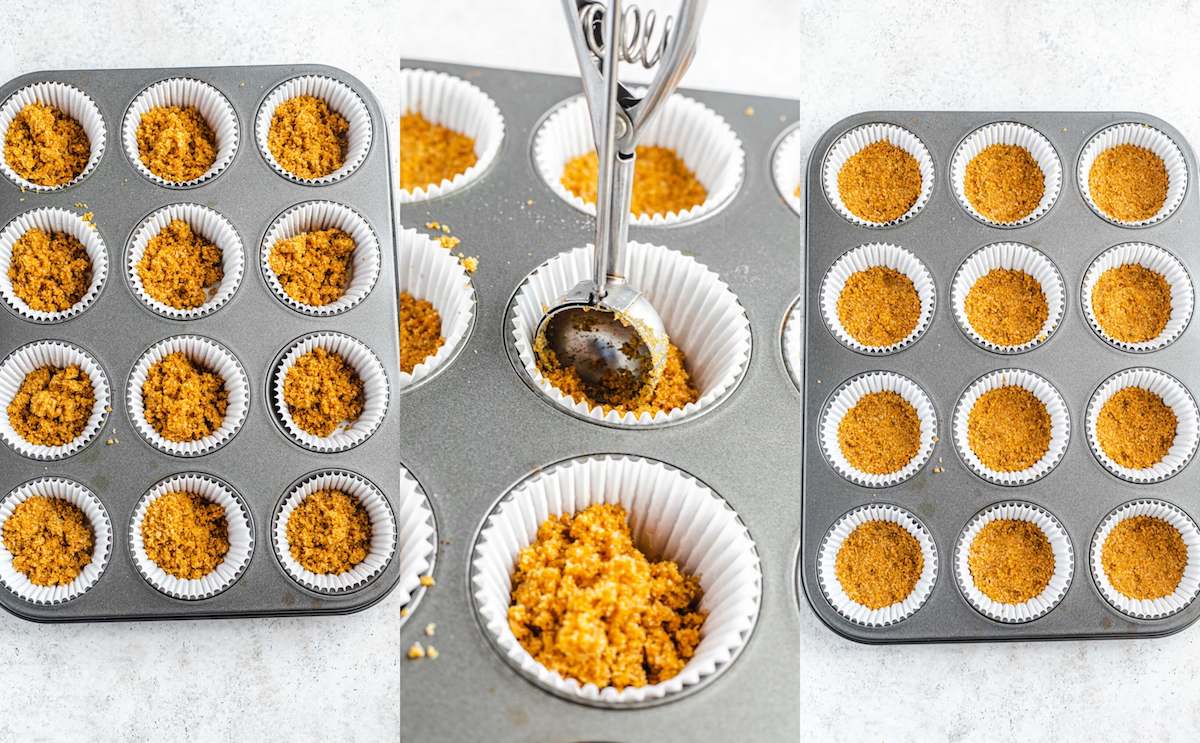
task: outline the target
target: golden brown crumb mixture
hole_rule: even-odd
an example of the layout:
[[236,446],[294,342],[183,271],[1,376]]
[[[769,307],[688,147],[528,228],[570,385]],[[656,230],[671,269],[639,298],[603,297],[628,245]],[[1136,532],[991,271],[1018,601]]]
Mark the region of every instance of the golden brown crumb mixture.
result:
[[136,133],[139,157],[143,165],[153,173],[166,181],[177,183],[187,182],[202,177],[215,162],[217,152],[216,135],[199,110],[193,106],[155,106],[141,115]]
[[414,298],[409,292],[401,292],[399,312],[400,328],[400,367],[402,372],[411,373],[416,366],[435,354],[444,342],[441,332],[441,317],[432,303],[427,300]]
[[328,106],[327,102],[314,96],[302,95],[283,102],[274,111],[268,133],[268,148],[275,159],[285,170],[301,178],[314,179],[323,177],[336,171],[344,165],[349,143],[349,124],[346,118]]
[[966,166],[964,177],[964,192],[970,204],[985,217],[999,223],[1011,223],[1019,221],[1035,211],[1040,203],[1045,191],[1044,176],[1037,162],[1026,148],[1009,144],[995,144],[982,149]]
[[1136,343],[1152,340],[1162,332],[1170,318],[1172,310],[1170,285],[1162,275],[1139,264],[1131,263],[1105,270],[1092,289],[1092,308],[1098,324],[1107,335],[1121,342]]
[[[634,216],[676,213],[702,205],[707,198],[707,191],[682,159],[670,148],[658,146],[637,146],[632,189],[631,212]],[[570,192],[588,203],[596,204],[599,173],[598,157],[595,150],[568,161],[564,167],[561,183]]]
[[894,390],[864,394],[846,413],[838,425],[838,441],[841,452],[851,466],[860,471],[878,475],[889,474],[903,469],[918,454],[920,442],[920,419],[914,407]]
[[1048,317],[1048,304],[1039,282],[1030,274],[1019,270],[996,268],[979,278],[970,288],[964,302],[967,319],[973,329],[984,339],[1001,346],[1015,346],[1030,342],[1037,338]]
[[835,559],[835,572],[840,585],[851,600],[872,610],[880,609],[903,601],[912,593],[923,571],[924,559],[919,543],[905,528],[892,521],[874,520],[860,524],[847,537],[839,549]]
[[874,266],[854,273],[847,280],[837,300],[838,318],[845,330],[862,345],[872,347],[885,347],[902,341],[916,329],[920,317],[921,303],[912,281],[907,275],[888,267]]
[[643,389],[633,400],[627,395],[614,395],[609,399],[628,399],[628,402],[614,405],[597,403],[588,393],[587,387],[573,366],[562,365],[552,350],[544,349],[538,359],[539,370],[547,381],[562,393],[574,400],[586,402],[591,409],[599,405],[606,414],[614,410],[620,414],[631,413],[639,417],[644,413],[655,414],[659,412],[667,413],[697,401],[700,396],[690,377],[682,351],[669,342],[665,367],[661,377],[652,391]]
[[86,566],[91,563],[95,542],[94,532],[83,511],[73,504],[63,499],[43,496],[31,496],[14,508],[10,516],[4,521],[2,535],[5,548],[13,555],[12,567],[38,586],[68,585],[75,580]]
[[340,229],[332,228],[318,231],[301,233],[292,237],[278,240],[272,247],[269,264],[287,294],[298,302],[312,306],[324,306],[340,299],[345,293],[351,279],[353,254],[356,246],[353,236]]
[[5,135],[4,157],[10,168],[23,178],[38,185],[50,187],[67,184],[83,172],[90,158],[90,140],[78,121],[55,107],[39,103],[30,103],[21,109],[11,123]]
[[30,228],[13,245],[8,274],[15,295],[33,309],[42,312],[59,312],[67,310],[82,299],[91,284],[92,276],[92,263],[82,243],[71,234],[55,231],[47,232],[37,228]]
[[150,367],[142,387],[144,417],[147,423],[165,439],[175,442],[196,441],[212,434],[221,426],[228,407],[228,394],[221,376],[197,363],[180,351],[165,356]]
[[1055,569],[1055,557],[1049,540],[1038,525],[1030,521],[1013,519],[996,519],[985,525],[974,537],[968,551],[968,567],[975,586],[987,597],[1001,604],[1021,604],[1040,595],[1049,584]]
[[513,576],[508,622],[517,640],[541,665],[579,682],[620,689],[660,683],[677,675],[696,651],[706,613],[699,608],[703,592],[696,577],[683,574],[673,560],[650,562],[634,544],[623,506],[599,503],[580,512],[550,517],[539,526],[536,541],[519,552]]
[[307,496],[290,514],[286,526],[286,534],[291,555],[305,570],[322,575],[335,575],[347,572],[363,561],[369,552],[371,533],[370,518],[360,500],[339,490],[317,490]]
[[1155,216],[1165,203],[1168,191],[1169,177],[1163,159],[1151,150],[1130,144],[1121,144],[1102,151],[1091,166],[1088,179],[1091,196],[1096,205],[1108,216],[1121,221],[1134,222],[1149,219]]
[[322,347],[318,347],[300,356],[287,372],[284,383],[284,399],[293,420],[299,428],[313,435],[323,437],[332,434],[339,426],[351,424],[361,415],[364,405],[364,386],[356,371],[341,356]]
[[1177,428],[1177,418],[1173,410],[1159,395],[1141,387],[1129,387],[1120,390],[1107,400],[1099,412],[1096,423],[1096,435],[1102,450],[1119,465],[1133,469],[1146,469],[1162,461],[1174,443]]
[[7,407],[9,423],[21,438],[32,444],[44,446],[58,446],[68,444],[82,434],[91,416],[95,403],[94,389],[90,377],[75,364],[64,368],[48,365],[40,367],[26,374],[14,397]]
[[905,150],[885,140],[872,143],[847,159],[838,172],[838,192],[843,203],[852,214],[868,222],[883,223],[898,219],[911,209],[919,197],[923,185],[918,161]]
[[1119,593],[1133,600],[1154,600],[1173,594],[1180,584],[1188,562],[1188,549],[1178,529],[1161,518],[1140,515],[1121,520],[1107,536],[1102,547],[1101,560],[1106,576]]
[[976,400],[968,416],[968,445],[985,466],[994,471],[1005,472],[1021,471],[1035,465],[1049,450],[1051,435],[1051,420],[1045,405],[1035,394],[1018,385],[1006,385],[987,391]]
[[194,231],[189,223],[180,219],[174,219],[149,240],[137,265],[138,274],[143,287],[149,296],[166,305],[179,309],[192,309],[204,305],[224,277],[221,249]]
[[213,572],[223,561],[230,548],[228,524],[224,507],[195,493],[173,491],[156,498],[146,509],[141,526],[141,532],[146,555],[165,572],[180,579],[199,579]]
[[476,164],[475,142],[473,138],[438,124],[428,121],[421,113],[407,112],[400,119],[400,140],[401,188],[410,191],[450,180]]

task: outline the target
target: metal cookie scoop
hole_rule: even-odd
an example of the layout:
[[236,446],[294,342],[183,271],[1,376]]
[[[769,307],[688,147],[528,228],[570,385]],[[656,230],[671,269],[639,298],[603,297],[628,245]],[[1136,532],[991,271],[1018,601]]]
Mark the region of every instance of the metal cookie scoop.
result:
[[[665,366],[668,344],[661,318],[645,296],[627,284],[623,273],[637,138],[662,102],[671,95],[693,58],[700,19],[707,0],[682,0],[678,21],[668,16],[655,49],[652,44],[655,21],[653,10],[643,17],[638,7],[631,5],[622,13],[620,0],[610,0],[607,7],[593,0],[563,0],[587,98],[599,163],[595,246],[592,278],[576,285],[544,314],[538,326],[534,348],[541,360],[552,353],[558,366],[574,368],[592,401],[613,405],[630,402],[657,385]],[[617,71],[621,60],[657,68],[651,84],[639,98],[619,83]]]

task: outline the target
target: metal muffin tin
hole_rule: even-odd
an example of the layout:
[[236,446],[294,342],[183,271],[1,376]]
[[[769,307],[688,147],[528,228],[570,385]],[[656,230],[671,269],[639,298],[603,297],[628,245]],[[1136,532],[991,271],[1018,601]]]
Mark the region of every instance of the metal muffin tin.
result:
[[[6,446],[0,447],[0,496],[31,479],[55,475],[78,481],[94,492],[107,508],[114,534],[111,560],[97,584],[81,596],[57,606],[38,606],[0,588],[0,606],[23,618],[38,621],[87,621],[349,613],[382,600],[399,579],[399,562],[394,556],[384,571],[360,590],[327,597],[304,589],[284,573],[273,550],[271,528],[274,511],[291,484],[306,474],[329,469],[347,469],[373,482],[389,499],[401,473],[394,453],[400,430],[394,394],[383,422],[371,437],[351,450],[333,454],[314,453],[292,442],[276,417],[269,378],[279,354],[295,340],[315,331],[343,331],[372,347],[391,380],[398,372],[397,291],[393,252],[392,170],[385,119],[379,104],[364,83],[341,70],[319,65],[273,66],[35,72],[10,81],[0,88],[0,100],[33,81],[60,81],[84,90],[99,105],[105,121],[107,145],[97,169],[75,186],[47,193],[23,192],[6,179],[0,186],[0,225],[31,209],[50,206],[91,213],[108,250],[109,274],[98,300],[78,316],[56,324],[29,323],[6,309],[0,312],[0,358],[37,339],[60,339],[82,347],[98,359],[112,385],[112,410],[98,438],[80,452],[60,461],[36,462]],[[210,599],[183,601],[161,594],[137,573],[128,544],[131,513],[144,492],[163,478],[185,472],[207,473],[227,482],[244,500],[250,512],[255,547],[247,568],[231,587]],[[241,363],[250,380],[249,412],[241,429],[223,448],[201,456],[180,458],[155,449],[134,430],[126,410],[126,385],[133,365],[148,347],[167,337],[189,334],[208,337],[227,347]],[[370,294],[354,308],[332,317],[310,317],[287,307],[269,289],[258,267],[262,240],[274,219],[292,206],[311,200],[329,200],[348,205],[366,218],[379,238],[383,258],[379,279]],[[198,320],[176,321],[155,314],[134,295],[125,276],[125,252],[133,231],[146,215],[168,204],[190,201],[211,207],[231,221],[243,241],[246,267],[240,286],[228,304]],[[350,85],[368,105],[373,131],[372,146],[364,162],[351,175],[324,187],[299,185],[273,171],[261,155],[253,133],[255,115],[267,93],[289,78],[311,74],[329,76]],[[159,187],[134,169],[121,143],[121,123],[131,100],[150,84],[171,77],[190,77],[212,84],[232,102],[238,119],[238,149],[230,165],[221,174],[193,188]]]
[[[1130,484],[1107,472],[1089,449],[1084,412],[1093,393],[1110,374],[1132,367],[1151,366],[1173,375],[1195,394],[1200,388],[1200,331],[1193,325],[1168,347],[1149,353],[1122,353],[1099,337],[1087,323],[1081,304],[1082,278],[1092,259],[1111,246],[1134,241],[1151,243],[1175,253],[1196,277],[1196,220],[1200,218],[1200,204],[1191,183],[1176,213],[1143,229],[1116,226],[1094,213],[1081,194],[1076,175],[1079,155],[1093,134],[1114,123],[1144,122],[1166,133],[1184,152],[1190,180],[1196,178],[1196,159],[1180,132],[1159,119],[1138,113],[1018,112],[870,112],[851,116],[828,129],[810,153],[806,178],[806,291],[803,297],[803,368],[794,370],[804,398],[803,536],[795,580],[824,624],[845,637],[867,643],[1101,638],[1162,636],[1176,632],[1200,618],[1200,600],[1165,620],[1136,620],[1119,613],[1102,597],[1093,578],[1089,554],[1094,532],[1117,505],[1140,498],[1157,498],[1178,505],[1195,520],[1200,516],[1200,467],[1193,462],[1169,480],[1151,485]],[[840,516],[863,504],[890,503],[913,512],[931,532],[940,559],[937,582],[927,603],[909,618],[884,628],[867,628],[844,619],[827,600],[817,574],[818,555],[827,531]],[[956,582],[954,556],[960,533],[977,513],[994,503],[1025,500],[1053,514],[1065,527],[1073,547],[1074,577],[1061,603],[1039,619],[1021,624],[1005,624],[985,617],[968,603]],[[991,370],[1015,367],[1030,370],[1048,379],[1066,399],[1072,423],[1066,455],[1045,477],[1029,485],[1008,487],[989,483],[971,471],[955,450],[952,415],[960,396],[971,383]],[[909,377],[930,394],[936,412],[940,437],[927,464],[913,478],[892,487],[874,489],[853,484],[834,471],[820,449],[819,421],[831,393],[850,377],[872,370],[894,371]],[[932,273],[938,294],[935,315],[923,337],[897,353],[867,356],[848,349],[827,329],[820,307],[820,286],[826,271],[845,251],[870,242],[892,242],[916,254]],[[1040,250],[1055,263],[1065,279],[1066,307],[1062,325],[1042,344],[1021,354],[991,353],[971,341],[957,325],[950,300],[951,282],[961,262],[980,247],[997,242],[1020,242]],[[1063,164],[1063,185],[1055,203],[1044,216],[1025,227],[991,227],[972,217],[954,197],[949,165],[959,143],[979,126],[1010,120],[1035,128],[1051,141]],[[903,126],[925,142],[935,164],[935,181],[929,201],[918,214],[897,226],[877,229],[856,226],[835,211],[824,191],[821,173],[826,154],[841,135],[854,127],[876,122]]]
[[[745,180],[732,200],[706,219],[671,227],[631,227],[631,239],[676,249],[696,257],[729,284],[748,313],[754,342],[749,367],[736,391],[709,411],[672,425],[633,430],[613,428],[573,416],[530,387],[510,358],[511,330],[507,312],[514,293],[530,272],[555,255],[593,241],[592,220],[558,197],[536,172],[531,153],[534,134],[546,114],[581,90],[578,78],[406,60],[405,67],[443,71],[474,83],[495,100],[505,117],[505,139],[495,164],[472,185],[441,198],[402,206],[401,223],[421,230],[431,220],[449,225],[464,254],[478,255],[476,324],[461,353],[435,377],[398,397],[405,423],[400,455],[433,501],[441,538],[434,585],[401,629],[402,651],[415,642],[437,647],[439,657],[403,662],[402,735],[407,740],[439,740],[460,737],[462,729],[489,730],[502,740],[692,740],[699,722],[711,739],[782,739],[799,729],[799,710],[792,695],[779,690],[798,689],[800,626],[793,595],[792,566],[798,539],[801,407],[778,350],[780,321],[799,289],[801,224],[773,184],[770,161],[778,142],[800,112],[794,100],[683,90],[721,115],[740,136],[746,155]],[[478,529],[500,499],[527,476],[570,458],[615,453],[655,458],[700,480],[725,499],[744,521],[758,549],[763,573],[763,596],[757,625],[739,657],[706,682],[647,707],[617,710],[564,700],[524,679],[493,649],[473,609],[470,557]],[[437,626],[432,638],[422,631],[431,622]]]

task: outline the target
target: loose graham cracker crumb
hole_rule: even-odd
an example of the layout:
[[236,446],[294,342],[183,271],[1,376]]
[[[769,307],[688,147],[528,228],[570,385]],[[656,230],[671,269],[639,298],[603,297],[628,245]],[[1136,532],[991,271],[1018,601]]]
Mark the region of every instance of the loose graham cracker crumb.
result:
[[341,356],[322,347],[318,347],[300,356],[286,374],[284,384],[284,399],[293,420],[298,427],[312,435],[324,437],[333,433],[339,426],[354,423],[362,413],[364,404],[364,386],[357,373]]
[[175,442],[196,441],[212,434],[221,426],[228,407],[228,394],[221,376],[197,363],[180,351],[165,356],[150,367],[142,387],[144,417],[147,423],[165,439]]
[[337,575],[347,572],[363,561],[369,552],[371,533],[370,518],[360,500],[340,490],[317,490],[308,495],[290,514],[285,528],[291,556],[306,570],[321,575]]
[[475,141],[470,137],[425,119],[420,113],[406,112],[400,119],[400,142],[401,188],[409,191],[434,185],[450,180],[476,164]]
[[964,302],[967,319],[973,329],[984,339],[1001,346],[1015,346],[1027,343],[1037,338],[1048,317],[1048,304],[1039,282],[1030,274],[1019,270],[995,268],[977,280],[970,288]]
[[281,103],[273,114],[268,133],[268,149],[279,165],[289,172],[301,178],[312,179],[320,178],[336,171],[344,165],[348,148],[350,127],[346,118],[329,107],[326,101],[313,96],[301,95]]
[[[659,146],[637,146],[632,189],[631,213],[637,216],[676,213],[702,205],[707,198],[707,190],[673,149]],[[599,172],[598,155],[593,151],[567,161],[560,181],[567,190],[588,203],[596,204]]]
[[402,372],[411,373],[416,366],[435,354],[444,343],[444,339],[441,334],[441,318],[435,307],[427,300],[414,298],[409,292],[401,292],[399,312],[400,338],[400,367]]
[[297,302],[311,306],[325,306],[341,298],[345,293],[351,279],[353,254],[356,247],[353,237],[341,229],[333,228],[303,233],[276,241],[272,247],[269,264],[286,293]]
[[891,391],[864,394],[846,413],[838,425],[838,443],[843,456],[855,469],[872,474],[889,474],[903,469],[918,453],[920,441],[920,419],[914,407],[898,393]]
[[14,294],[34,310],[45,312],[61,312],[69,309],[83,298],[92,281],[92,263],[82,243],[72,235],[64,232],[47,232],[37,228],[30,228],[13,245],[8,277],[12,284]]
[[1162,275],[1139,264],[1130,263],[1105,270],[1092,289],[1092,309],[1098,323],[1106,334],[1119,342],[1136,343],[1152,340],[1162,332],[1170,318],[1172,310],[1170,285]]
[[10,124],[5,135],[4,157],[10,168],[23,178],[38,185],[51,187],[67,184],[83,172],[90,158],[90,141],[82,126],[72,117],[55,107],[39,103],[31,103],[22,108]]
[[155,300],[176,309],[194,309],[206,303],[223,278],[222,252],[217,246],[194,231],[188,222],[174,218],[169,224],[150,239],[137,266],[139,278],[146,293]]
[[875,610],[901,602],[912,593],[924,569],[924,558],[918,542],[905,528],[891,521],[874,520],[860,524],[847,537],[839,549],[835,559],[835,572],[840,585],[852,601]]
[[1088,177],[1089,189],[1093,202],[1108,216],[1121,221],[1134,222],[1149,219],[1155,216],[1165,203],[1168,191],[1169,177],[1163,159],[1151,150],[1129,144],[1120,144],[1101,152],[1091,166]]
[[157,106],[145,112],[140,118],[136,133],[140,161],[151,172],[169,182],[180,183],[197,179],[204,175],[215,162],[217,151],[215,134],[199,110],[193,106]]
[[68,444],[82,434],[91,416],[95,403],[94,389],[90,377],[75,364],[64,368],[47,365],[28,372],[7,408],[10,425],[28,443],[44,446],[58,446]]
[[95,543],[93,530],[82,510],[64,499],[42,496],[32,496],[16,506],[3,525],[2,535],[5,548],[13,555],[12,567],[38,586],[66,585],[75,580],[86,566],[91,563]]
[[165,572],[180,579],[199,579],[213,572],[223,561],[230,548],[228,526],[224,507],[197,494],[184,492],[168,492],[157,498],[147,508],[140,528],[146,555]]
[[540,524],[536,540],[518,554],[512,581],[512,603],[508,611],[508,623],[518,641],[542,666],[584,683],[621,688],[659,683],[677,675],[695,652],[706,613],[699,608],[703,593],[698,578],[683,574],[677,564],[668,560],[651,562],[634,546],[625,510],[615,503],[590,506],[578,513],[553,516]]
[[868,222],[885,223],[902,217],[916,202],[921,192],[922,182],[919,165],[916,159],[905,150],[885,140],[880,140],[869,145],[847,159],[838,172],[838,192],[843,203],[852,214]]
[[854,273],[847,280],[837,300],[838,320],[854,339],[865,346],[884,347],[902,341],[917,327],[921,310],[920,300],[911,278],[893,269],[882,266],[873,266],[865,270]]
[[621,414],[630,413],[640,417],[644,413],[655,414],[659,412],[667,413],[699,400],[699,392],[692,382],[682,351],[669,342],[665,367],[657,385],[650,392],[644,389],[630,400],[629,394],[609,396],[605,394],[606,399],[628,399],[624,403],[613,405],[598,403],[589,395],[585,384],[574,367],[561,365],[553,352],[547,349],[540,354],[538,360],[539,370],[547,381],[562,393],[574,400],[586,402],[590,409],[599,405],[606,414],[614,410]]
[[1188,560],[1188,549],[1178,529],[1161,518],[1139,515],[1121,520],[1107,536],[1102,547],[1101,560],[1106,576],[1119,593],[1133,600],[1149,600],[1158,599],[1174,593],[1182,579]]
[[1001,604],[1020,604],[1040,595],[1049,583],[1054,573],[1055,559],[1050,542],[1037,524],[1025,520],[997,519],[986,524],[974,537],[968,551],[968,567],[975,586],[986,596]]
[[964,191],[970,204],[983,216],[1000,223],[1015,223],[1037,210],[1045,191],[1044,176],[1037,162],[1025,147],[1007,144],[994,144],[983,149],[965,166]]
[[986,467],[999,472],[1012,472],[1027,469],[1037,463],[1049,449],[1051,437],[1051,420],[1044,403],[1030,391],[1017,385],[1007,385],[987,391],[976,400],[968,416],[968,445]]
[[1096,420],[1096,435],[1102,450],[1119,465],[1133,469],[1146,469],[1162,461],[1174,443],[1177,427],[1177,418],[1173,410],[1159,395],[1141,387],[1129,387],[1117,391],[1102,407]]

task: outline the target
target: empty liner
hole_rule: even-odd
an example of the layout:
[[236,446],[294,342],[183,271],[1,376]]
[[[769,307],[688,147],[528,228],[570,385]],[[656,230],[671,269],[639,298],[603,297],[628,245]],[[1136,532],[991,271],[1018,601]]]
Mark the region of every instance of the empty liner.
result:
[[412,474],[402,465],[396,498],[398,505],[397,519],[398,525],[398,553],[400,577],[395,589],[398,604],[410,611],[401,617],[401,623],[410,615],[419,597],[413,598],[420,589],[420,577],[430,574],[436,558],[438,537],[434,515],[428,496]]
[[797,193],[804,181],[805,156],[802,147],[803,140],[801,128],[797,125],[779,142],[772,159],[772,174],[777,189],[784,200],[798,216],[804,217],[803,192]]
[[440,332],[444,342],[434,354],[415,366],[411,372],[400,371],[397,387],[401,392],[431,377],[450,363],[465,342],[473,326],[476,304],[475,291],[469,275],[455,256],[430,237],[414,229],[404,229],[398,233],[397,260],[399,291],[410,293],[414,298],[429,301],[438,312],[441,322]]
[[25,86],[12,94],[0,108],[0,136],[5,137],[13,121],[23,108],[30,104],[37,103],[54,107],[78,121],[89,139],[90,156],[82,172],[68,183],[56,186],[44,186],[29,181],[17,174],[4,158],[0,158],[0,171],[22,190],[42,192],[58,191],[76,185],[90,174],[98,164],[105,150],[106,138],[106,128],[100,109],[93,99],[81,90],[70,85],[58,82],[40,82]]
[[[1182,509],[1170,503],[1155,499],[1140,499],[1123,504],[1108,514],[1095,533],[1090,546],[1090,564],[1093,577],[1102,596],[1119,612],[1135,619],[1156,620],[1172,616],[1187,608],[1200,594],[1200,528]],[[1133,599],[1121,593],[1112,585],[1103,566],[1103,546],[1111,532],[1121,521],[1139,516],[1162,519],[1178,530],[1187,549],[1187,561],[1181,579],[1174,592],[1156,599]]]
[[[366,103],[352,87],[341,81],[325,75],[304,75],[287,80],[274,88],[259,107],[255,122],[255,137],[261,154],[275,172],[292,181],[306,185],[322,186],[337,182],[353,173],[366,159],[373,137],[371,116]],[[349,125],[348,139],[343,165],[332,173],[318,178],[306,178],[293,174],[282,166],[270,151],[268,140],[272,118],[280,105],[298,96],[311,96],[325,101],[329,108],[344,117]]]
[[[825,158],[822,169],[822,180],[827,198],[839,214],[852,223],[864,227],[888,227],[900,224],[915,216],[927,203],[934,185],[935,171],[932,157],[923,142],[914,134],[906,129],[891,124],[873,123],[858,126],[842,135],[834,142]],[[870,145],[882,141],[886,141],[910,154],[917,162],[921,178],[921,187],[915,203],[899,218],[886,222],[874,222],[863,219],[852,213],[842,200],[838,186],[838,177],[847,160]]]
[[[1190,275],[1180,260],[1167,250],[1147,243],[1130,242],[1117,245],[1101,253],[1088,268],[1083,278],[1081,303],[1088,323],[1103,340],[1119,350],[1138,353],[1156,351],[1169,345],[1180,337],[1190,322],[1194,307],[1194,289]],[[1142,342],[1126,342],[1115,339],[1103,329],[1095,313],[1092,298],[1096,284],[1106,271],[1128,264],[1139,265],[1162,276],[1170,286],[1171,312],[1166,324],[1157,337]]]
[[[1066,292],[1063,278],[1057,267],[1045,254],[1028,245],[1012,242],[1005,242],[984,246],[968,257],[957,270],[952,283],[951,300],[956,319],[963,332],[980,347],[996,353],[1013,354],[1031,350],[1048,340],[1062,322],[1066,301]],[[993,271],[1002,269],[1020,271],[1032,276],[1039,284],[1047,305],[1047,317],[1041,328],[1032,340],[1020,344],[1004,345],[988,340],[978,333],[969,321],[966,310],[966,299],[976,282]]]
[[[831,333],[844,345],[860,353],[875,355],[891,354],[915,343],[930,325],[936,305],[936,287],[931,274],[922,261],[911,252],[899,246],[886,243],[871,243],[856,247],[841,256],[829,269],[822,281],[820,297],[823,317]],[[874,267],[889,268],[903,274],[911,280],[920,302],[920,314],[913,330],[901,340],[887,346],[868,346],[856,340],[842,324],[837,306],[841,294],[851,276]]]
[[[1079,188],[1087,203],[1098,216],[1114,224],[1127,227],[1143,227],[1162,221],[1172,214],[1182,202],[1187,189],[1188,175],[1186,160],[1178,146],[1168,135],[1154,127],[1138,123],[1122,123],[1105,128],[1091,138],[1080,154],[1077,175]],[[1090,189],[1089,178],[1092,167],[1099,155],[1110,148],[1124,144],[1132,145],[1152,151],[1162,159],[1168,175],[1168,189],[1164,203],[1157,213],[1148,219],[1137,221],[1120,220],[1105,213],[1094,201]]]
[[[106,246],[98,230],[76,213],[58,207],[42,207],[23,213],[8,223],[0,233],[0,294],[9,308],[19,316],[28,321],[40,323],[54,323],[72,319],[92,305],[101,292],[107,275],[108,265],[108,255]],[[9,274],[14,246],[30,229],[39,229],[47,233],[62,232],[75,237],[83,246],[91,264],[91,281],[83,296],[67,310],[52,312],[35,310],[16,295]]]
[[[1196,402],[1188,390],[1178,379],[1160,370],[1149,368],[1131,368],[1112,375],[1100,385],[1089,402],[1086,413],[1087,438],[1094,455],[1107,470],[1121,479],[1136,483],[1149,483],[1160,482],[1174,476],[1187,465],[1195,454],[1200,436],[1200,416]],[[1100,444],[1097,433],[1097,421],[1104,406],[1117,392],[1132,387],[1145,389],[1159,396],[1176,416],[1176,430],[1174,440],[1163,459],[1148,468],[1134,469],[1119,464],[1108,455]]]
[[[1037,220],[1052,207],[1061,189],[1062,177],[1062,163],[1053,146],[1047,138],[1035,129],[1026,125],[1013,122],[998,122],[978,128],[964,139],[955,152],[951,165],[951,176],[955,194],[962,207],[976,219],[991,226],[1008,227],[1024,226]],[[1039,203],[1031,213],[1015,221],[1004,222],[991,219],[977,210],[967,197],[965,190],[966,169],[969,163],[986,148],[996,145],[1013,145],[1025,149],[1035,160],[1043,176],[1043,195]]]
[[6,411],[28,374],[44,366],[63,368],[76,364],[91,380],[94,399],[91,414],[81,433],[68,443],[54,446],[39,445],[28,442],[14,429],[6,412],[0,416],[0,438],[17,452],[28,458],[44,461],[59,460],[77,453],[94,441],[105,425],[111,404],[111,393],[108,378],[97,360],[91,354],[72,344],[62,341],[35,341],[15,350],[0,364],[0,409]]
[[[186,188],[208,182],[221,173],[234,159],[240,140],[237,116],[231,103],[222,93],[210,84],[191,78],[170,78],[150,85],[133,100],[126,112],[122,127],[122,139],[127,156],[137,171],[157,185],[173,188]],[[215,138],[216,156],[213,163],[203,175],[183,182],[168,180],[154,173],[142,162],[137,137],[142,116],[154,108],[172,106],[196,108],[213,132]]]

